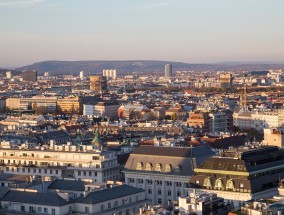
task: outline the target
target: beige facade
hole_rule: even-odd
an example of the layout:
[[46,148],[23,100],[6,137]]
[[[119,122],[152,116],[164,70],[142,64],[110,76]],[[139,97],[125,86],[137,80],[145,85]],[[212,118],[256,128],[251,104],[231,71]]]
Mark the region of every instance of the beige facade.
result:
[[79,97],[74,97],[72,98],[59,98],[57,101],[57,108],[59,112],[68,114],[75,113],[79,113],[80,111],[80,104]]
[[284,146],[284,137],[283,133],[277,130],[271,129],[264,129],[264,138],[263,143],[264,145],[277,146],[281,148]]

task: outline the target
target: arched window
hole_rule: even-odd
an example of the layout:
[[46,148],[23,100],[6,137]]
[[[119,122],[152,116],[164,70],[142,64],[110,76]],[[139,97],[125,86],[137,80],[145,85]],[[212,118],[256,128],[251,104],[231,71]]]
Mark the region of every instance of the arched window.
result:
[[146,171],[152,171],[152,164],[148,162],[147,161],[145,168]]
[[175,165],[174,171],[178,173],[181,172],[181,167],[182,166],[178,165],[176,167]]
[[206,178],[203,183],[203,186],[207,188],[207,189],[211,189],[212,187],[211,181],[210,178]]
[[229,190],[233,190],[235,188],[233,180],[228,180],[226,184],[226,189]]
[[221,179],[217,179],[215,182],[215,189],[219,189],[223,188],[223,183]]
[[143,163],[142,162],[138,162],[136,168],[136,170],[143,170]]
[[165,172],[172,172],[172,166],[170,164],[166,164],[165,167],[164,173]]
[[155,171],[161,172],[162,170],[162,165],[159,163],[155,165]]

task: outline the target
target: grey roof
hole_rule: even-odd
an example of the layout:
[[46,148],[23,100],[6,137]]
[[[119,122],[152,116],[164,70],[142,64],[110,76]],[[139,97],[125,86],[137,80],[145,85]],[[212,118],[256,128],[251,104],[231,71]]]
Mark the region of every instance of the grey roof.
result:
[[2,198],[9,190],[9,188],[7,187],[0,186],[0,198]]
[[85,185],[89,183],[82,181],[69,180],[65,180],[59,179],[61,180],[56,180],[51,183],[48,188],[49,189],[67,190],[74,191],[85,191]]
[[68,204],[68,202],[55,193],[40,193],[32,192],[14,191],[9,191],[2,199],[2,201],[15,202],[20,203],[24,203],[41,205],[56,206],[60,206]]
[[21,182],[25,182],[33,175],[20,175],[16,174],[4,173],[0,173],[0,181],[7,181],[17,183]]
[[96,204],[102,202],[119,198],[126,196],[132,195],[138,193],[144,192],[145,191],[141,188],[137,188],[126,185],[120,185],[122,186],[117,186],[110,188],[102,190],[89,193],[86,197],[81,196],[81,197],[77,199],[77,203],[90,204]]
[[[130,171],[137,171],[151,174],[155,172],[155,174],[162,174],[173,175],[190,176],[194,174],[193,169],[199,166],[206,160],[214,155],[214,153],[209,147],[205,145],[200,145],[202,146],[192,147],[193,148],[187,147],[167,147],[145,146],[141,146],[131,153],[126,163],[125,168],[125,172]],[[161,165],[163,171],[154,171],[157,164]],[[146,164],[150,162],[151,167],[151,171],[146,170]],[[172,169],[171,171],[166,171],[166,165],[170,165]],[[142,163],[142,169],[137,170],[138,163]]]
[[203,155],[203,153],[206,153],[207,155],[208,151],[207,146],[189,147],[162,147],[153,146],[143,145],[139,147],[131,154],[149,155],[158,156],[177,157],[199,157]]

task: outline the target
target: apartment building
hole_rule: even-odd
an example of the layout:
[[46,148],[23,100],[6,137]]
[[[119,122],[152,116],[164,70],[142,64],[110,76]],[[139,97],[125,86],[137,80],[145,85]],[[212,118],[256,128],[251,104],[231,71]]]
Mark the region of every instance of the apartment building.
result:
[[71,145],[70,143],[63,145],[55,145],[51,143],[49,147],[40,147],[30,148],[26,145],[19,146],[15,146],[10,143],[4,142],[6,143],[1,143],[0,162],[1,168],[4,173],[23,174],[30,174],[42,176],[54,176],[58,178],[70,177],[79,180],[86,179],[90,179],[95,182],[104,182],[108,180],[118,180],[120,175],[119,171],[119,167],[115,153],[111,151],[101,151],[96,149],[92,146],[83,145],[81,146]]

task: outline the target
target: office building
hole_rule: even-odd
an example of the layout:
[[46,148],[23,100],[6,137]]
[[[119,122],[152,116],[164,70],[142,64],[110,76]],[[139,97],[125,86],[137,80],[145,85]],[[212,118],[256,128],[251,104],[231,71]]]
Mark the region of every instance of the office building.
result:
[[90,76],[90,90],[95,92],[96,94],[100,94],[108,92],[107,91],[107,78],[103,76]]
[[117,75],[117,74],[116,70],[112,69],[114,70],[103,70],[103,75],[105,78],[106,76],[108,80],[112,79],[116,79]]
[[165,67],[165,78],[169,78],[173,76],[172,69],[172,65],[170,64],[166,64]]
[[37,80],[37,71],[35,70],[26,70],[22,72],[21,76],[23,79],[23,81],[32,82],[36,82]]
[[189,148],[175,147],[151,146],[140,146],[132,153],[130,155],[126,163],[124,171],[126,184],[146,190],[147,199],[152,200],[152,204],[166,204],[169,200],[173,201],[177,201],[179,196],[182,196],[186,194],[189,187],[189,180],[193,173],[193,169],[200,165],[214,154],[208,146],[201,146]]
[[278,194],[278,187],[279,179],[284,177],[284,152],[275,146],[266,146],[254,149],[234,149],[222,152],[222,154],[218,156],[209,158],[201,166],[194,169],[194,174],[190,179],[191,188],[200,191],[213,192],[224,199],[233,201],[236,203],[253,199],[259,199],[269,197]]

